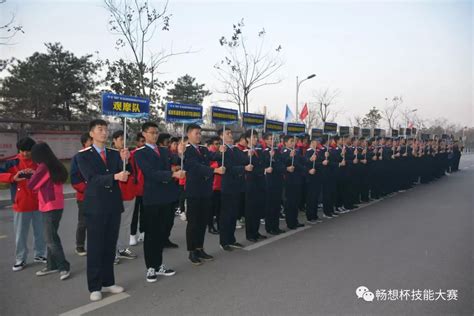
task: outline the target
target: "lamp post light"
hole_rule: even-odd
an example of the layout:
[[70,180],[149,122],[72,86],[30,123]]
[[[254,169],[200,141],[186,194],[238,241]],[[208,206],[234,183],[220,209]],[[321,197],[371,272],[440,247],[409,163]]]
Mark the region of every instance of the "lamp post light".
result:
[[296,100],[295,111],[295,115],[297,118],[299,114],[298,110],[298,98],[300,85],[307,80],[314,78],[317,75],[315,74],[311,74],[306,78],[300,81],[298,75],[296,78]]

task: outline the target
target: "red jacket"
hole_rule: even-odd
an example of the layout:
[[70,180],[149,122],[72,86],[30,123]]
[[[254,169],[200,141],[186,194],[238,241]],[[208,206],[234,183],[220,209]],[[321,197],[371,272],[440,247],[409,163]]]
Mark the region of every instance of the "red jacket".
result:
[[132,165],[132,169],[135,176],[134,180],[135,182],[135,195],[138,196],[143,196],[144,184],[144,176],[141,170],[137,165],[134,157],[136,152],[138,148],[135,149],[131,151],[130,160],[130,164]]
[[6,161],[5,167],[6,171],[4,173],[0,173],[0,182],[6,183],[10,183],[13,206],[14,211],[19,212],[29,212],[38,210],[38,198],[37,194],[28,188],[28,181],[26,180],[16,182],[13,180],[18,171],[26,169],[30,169],[37,170],[37,164],[30,159],[25,159],[20,153],[12,159]]
[[[214,174],[213,183],[213,191],[221,191],[221,189],[222,175],[218,174]],[[218,168],[219,166],[218,162],[216,161],[211,161],[210,163],[210,167],[214,169]],[[217,150],[213,149],[214,150],[209,149],[210,151],[214,152]]]
[[132,171],[128,178],[128,182],[119,182],[119,186],[121,190],[122,196],[123,201],[129,201],[134,199],[137,195],[142,197],[143,193],[143,188],[144,180],[143,175],[140,169],[136,165],[134,155],[137,149],[131,150],[129,162],[132,167]]

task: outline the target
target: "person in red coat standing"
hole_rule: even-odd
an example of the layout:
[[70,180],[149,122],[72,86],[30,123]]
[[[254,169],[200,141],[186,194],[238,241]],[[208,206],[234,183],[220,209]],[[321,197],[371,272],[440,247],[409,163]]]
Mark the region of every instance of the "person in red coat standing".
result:
[[34,262],[46,263],[46,247],[43,234],[43,226],[41,214],[38,210],[38,198],[37,194],[27,187],[27,181],[37,168],[37,164],[31,159],[31,149],[35,145],[35,141],[28,136],[19,140],[17,144],[17,148],[19,152],[15,157],[6,161],[5,165],[5,169],[0,175],[0,183],[10,183],[11,195],[13,204],[16,253],[16,259],[12,269],[14,271],[20,271],[25,267],[27,259],[28,251],[27,245],[30,223],[33,227],[34,241]]

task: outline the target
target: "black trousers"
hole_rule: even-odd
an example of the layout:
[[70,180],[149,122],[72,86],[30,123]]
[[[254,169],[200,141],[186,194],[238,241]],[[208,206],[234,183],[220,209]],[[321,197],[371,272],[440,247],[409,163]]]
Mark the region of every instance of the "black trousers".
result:
[[168,204],[148,205],[144,205],[145,215],[145,228],[144,251],[145,263],[147,268],[152,268],[157,269],[163,264],[163,247],[166,240],[168,239],[166,218],[170,212],[173,213],[173,203]]
[[210,228],[214,226],[214,217],[216,220],[216,222],[218,226],[217,228],[219,228],[220,211],[221,207],[221,191],[217,190],[213,191],[212,200],[212,208],[210,213],[209,211],[208,223],[208,227]]
[[281,198],[282,192],[277,190],[272,191],[266,191],[265,198],[265,228],[267,232],[271,232],[279,230],[279,219],[281,207]]
[[285,209],[286,215],[285,217],[288,229],[295,229],[298,223],[298,207],[300,204],[301,192],[300,190],[301,186],[299,183],[295,184],[290,182],[285,182]]
[[84,215],[84,202],[82,201],[77,200],[78,210],[78,221],[76,231],[76,247],[85,247],[86,231],[86,223]]
[[337,186],[337,181],[335,171],[326,171],[323,177],[323,182],[322,186],[323,192],[323,211],[326,216],[331,216],[334,212],[334,207],[336,202]]
[[260,220],[263,217],[265,209],[265,194],[264,190],[252,190],[246,193],[245,212],[245,223],[246,237],[247,239],[252,238],[256,239],[259,232]]
[[322,187],[322,182],[321,175],[315,175],[309,175],[309,180],[306,184],[306,190],[307,188],[306,197],[306,216],[309,221],[318,219],[317,210],[318,212],[318,202]]
[[47,268],[51,270],[68,271],[70,270],[70,264],[66,259],[58,232],[59,226],[63,212],[63,209],[41,212],[43,221],[44,237],[47,247]]
[[142,196],[136,196],[134,210],[132,217],[131,227],[130,232],[131,235],[136,235],[138,228],[140,233],[144,233],[144,208],[143,203]]
[[171,207],[166,209],[165,214],[165,219],[164,217],[165,225],[165,235],[166,239],[164,240],[169,240],[169,238],[171,234],[172,229],[174,225],[175,211],[173,204],[171,204]]
[[221,212],[219,228],[220,230],[220,244],[224,246],[232,244],[236,242],[235,235],[235,230],[236,222],[239,210],[239,204],[241,196],[240,192],[233,194],[229,194],[221,192]]
[[119,231],[121,217],[121,213],[117,211],[104,211],[86,215],[86,224],[88,236],[87,241],[87,273],[88,287],[90,292],[96,291],[100,291],[102,287],[111,286],[115,284],[114,273],[114,262],[116,251],[116,247]]
[[187,220],[186,233],[187,251],[194,251],[198,249],[203,249],[207,223],[208,223],[209,214],[212,208],[212,197],[207,197],[193,198],[187,197],[187,207],[186,216]]

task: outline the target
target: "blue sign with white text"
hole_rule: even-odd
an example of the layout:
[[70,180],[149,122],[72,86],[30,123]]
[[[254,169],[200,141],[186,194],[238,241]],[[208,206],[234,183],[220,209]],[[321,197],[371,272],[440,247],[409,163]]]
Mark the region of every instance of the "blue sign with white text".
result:
[[102,96],[102,114],[107,115],[116,116],[128,118],[147,118],[149,114],[149,106],[150,100],[143,98],[131,96],[121,95],[109,93],[103,93]]

